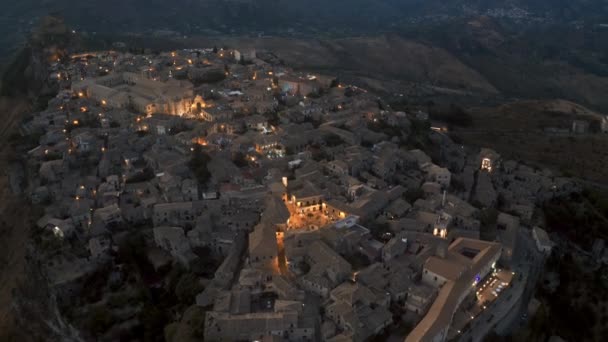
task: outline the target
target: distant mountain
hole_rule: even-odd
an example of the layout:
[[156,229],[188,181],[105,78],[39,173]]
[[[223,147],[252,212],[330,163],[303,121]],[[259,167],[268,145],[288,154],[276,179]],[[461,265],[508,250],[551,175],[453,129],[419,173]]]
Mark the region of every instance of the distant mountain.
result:
[[324,39],[283,37],[265,38],[237,37],[197,37],[180,42],[185,46],[211,46],[221,44],[232,46],[253,45],[262,50],[270,50],[288,65],[304,70],[310,70],[337,75],[346,82],[352,82],[370,90],[413,103],[441,102],[474,103],[486,102],[492,104],[501,103],[508,99],[567,99],[608,113],[608,31],[570,27],[536,27],[522,28],[506,27],[497,20],[484,16],[453,20],[417,28],[398,34],[382,34],[357,37]]
[[[111,0],[99,1],[77,0],[18,0],[4,5],[0,20],[0,60],[22,41],[39,18],[49,13],[56,13],[64,17],[68,25],[93,40],[102,41],[105,48],[114,41],[111,35],[152,37],[164,36],[175,42],[177,37],[234,36],[244,37],[271,36],[328,40],[347,37],[375,37],[391,34],[404,37],[415,45],[393,44],[390,40],[386,49],[371,50],[352,44],[339,44],[329,49],[349,51],[338,62],[326,67],[336,70],[342,68],[375,74],[383,70],[372,67],[383,58],[374,55],[378,50],[390,54],[393,63],[412,59],[424,61],[427,54],[438,53],[443,65],[460,71],[449,75],[435,71],[432,64],[424,64],[420,70],[426,70],[432,84],[444,84],[459,88],[496,89],[502,93],[514,96],[544,96],[583,97],[586,104],[608,108],[608,102],[595,94],[603,93],[608,67],[608,29],[599,24],[608,24],[608,0]],[[392,77],[418,83],[421,78],[415,66],[409,69],[400,67],[382,78],[387,80]],[[422,54],[416,55],[407,49],[421,47]],[[450,61],[456,57],[458,64]],[[393,56],[404,57],[400,61]],[[104,35],[104,39],[95,38]]]
[[142,32],[160,30],[170,30],[188,35],[214,30],[222,33],[258,31],[270,32],[290,31],[314,33],[329,30],[337,32],[362,32],[395,29],[417,18],[466,16],[485,14],[523,19],[540,18],[566,22],[576,21],[597,22],[608,21],[608,1],[604,0],[330,0],[114,0],[94,1],[72,0],[20,0],[4,4],[0,19],[2,31],[9,41],[27,31],[37,17],[56,12],[64,17],[68,23],[74,27],[91,32]]

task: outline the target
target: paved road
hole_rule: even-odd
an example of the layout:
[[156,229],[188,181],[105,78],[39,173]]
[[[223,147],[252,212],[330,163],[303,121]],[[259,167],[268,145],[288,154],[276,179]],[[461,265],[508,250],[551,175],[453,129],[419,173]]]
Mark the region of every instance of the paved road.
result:
[[[538,252],[534,241],[529,231],[520,232],[521,237],[519,241],[526,244],[526,249],[530,253],[526,255],[526,259],[522,261],[523,264],[528,266],[528,281],[526,289],[524,293],[524,303],[529,303],[533,296],[538,282],[544,268],[545,256]],[[525,308],[527,311],[527,304]]]
[[[505,317],[514,317],[513,322],[501,333],[509,333],[519,328],[522,322],[518,318],[527,310],[527,306],[534,293],[539,278],[542,272],[544,261],[543,256],[538,253],[531,235],[527,229],[523,228],[519,232],[517,244],[513,257],[513,262],[515,274],[511,288],[507,289],[489,309],[478,317],[475,321],[472,329],[465,331],[459,339],[463,341],[482,341],[485,335],[492,330],[498,322],[505,323],[505,321],[499,321]],[[514,315],[510,310],[518,310]],[[522,298],[516,303],[517,298]]]

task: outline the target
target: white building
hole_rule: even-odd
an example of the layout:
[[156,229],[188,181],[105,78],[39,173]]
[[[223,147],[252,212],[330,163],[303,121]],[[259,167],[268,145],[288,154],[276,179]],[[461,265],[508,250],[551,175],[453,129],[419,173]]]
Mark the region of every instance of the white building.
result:
[[582,120],[573,120],[572,127],[572,133],[577,134],[584,134],[588,132],[589,128],[589,122]]
[[193,202],[174,202],[172,203],[163,203],[154,205],[153,212],[153,222],[155,226],[165,225],[163,224],[182,225],[194,222],[197,213],[193,207]]
[[194,255],[191,250],[191,247],[183,229],[179,227],[160,226],[153,229],[154,238],[156,245],[170,253],[175,258],[187,266],[189,260],[193,259]]
[[553,246],[553,244],[545,230],[544,230],[539,227],[534,227],[532,231],[533,236],[536,243],[536,245],[539,251],[546,254],[550,254]]
[[438,290],[438,295],[425,316],[407,337],[405,342],[424,341],[445,341],[455,313],[467,296],[476,289],[474,285],[492,271],[496,262],[501,257],[501,244],[465,238],[457,238],[446,250],[438,249],[438,256],[430,256],[424,265],[422,278],[422,282]]
[[443,168],[433,164],[427,169],[427,175],[429,180],[437,183],[444,187],[449,187],[451,180],[451,172],[447,168]]
[[254,49],[246,49],[236,50],[235,48],[234,53],[235,61],[238,62],[242,61],[246,62],[250,62],[257,57],[256,50]]
[[159,113],[165,113],[175,115],[191,114],[192,110],[197,107],[192,84],[188,81],[183,81],[172,79],[166,82],[155,81],[131,72],[124,72],[111,74],[93,79],[87,79],[82,81],[74,82],[72,86],[72,91],[79,96],[93,99],[108,107],[118,109],[131,107],[140,113],[148,114]]

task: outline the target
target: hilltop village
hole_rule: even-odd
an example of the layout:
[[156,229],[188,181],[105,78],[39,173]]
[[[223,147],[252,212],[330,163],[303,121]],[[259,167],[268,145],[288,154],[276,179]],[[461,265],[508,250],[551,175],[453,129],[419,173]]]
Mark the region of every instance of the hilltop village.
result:
[[82,54],[54,62],[50,77],[61,86],[61,92],[21,127],[22,133],[39,145],[27,153],[27,194],[40,213],[35,230],[38,258],[61,311],[87,340],[117,341],[137,331],[157,331],[167,341],[362,341],[389,336],[412,341],[443,341],[463,336],[479,342],[490,331],[509,332],[526,310],[545,256],[553,244],[534,214],[540,203],[555,196],[581,191],[574,181],[500,156],[493,150],[472,148],[455,143],[439,128],[433,129],[427,113],[395,111],[380,98],[330,76],[295,71],[281,64],[271,53],[250,48],[211,48],[137,54],[109,51]]

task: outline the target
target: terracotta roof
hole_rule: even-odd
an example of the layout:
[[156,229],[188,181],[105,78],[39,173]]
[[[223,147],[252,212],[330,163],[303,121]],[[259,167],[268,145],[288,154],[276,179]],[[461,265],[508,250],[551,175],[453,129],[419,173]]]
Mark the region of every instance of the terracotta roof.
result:
[[429,271],[442,277],[449,280],[455,280],[459,278],[463,273],[466,269],[466,266],[453,260],[439,258],[434,256],[428,258],[424,265],[424,269]]
[[[428,312],[422,320],[408,336],[405,340],[407,342],[434,340],[443,333],[447,334],[447,330],[451,324],[453,316],[461,302],[466,295],[472,289],[471,284],[477,274],[494,259],[499,257],[501,252],[501,245],[497,243],[483,241],[464,238],[459,238],[451,244],[448,250],[448,258],[452,260],[455,257],[461,262],[465,260],[456,256],[457,254],[461,254],[462,248],[466,248],[475,249],[479,251],[470,261],[470,265],[458,279],[448,281],[441,289],[437,297]],[[441,339],[445,339],[445,334]]]

